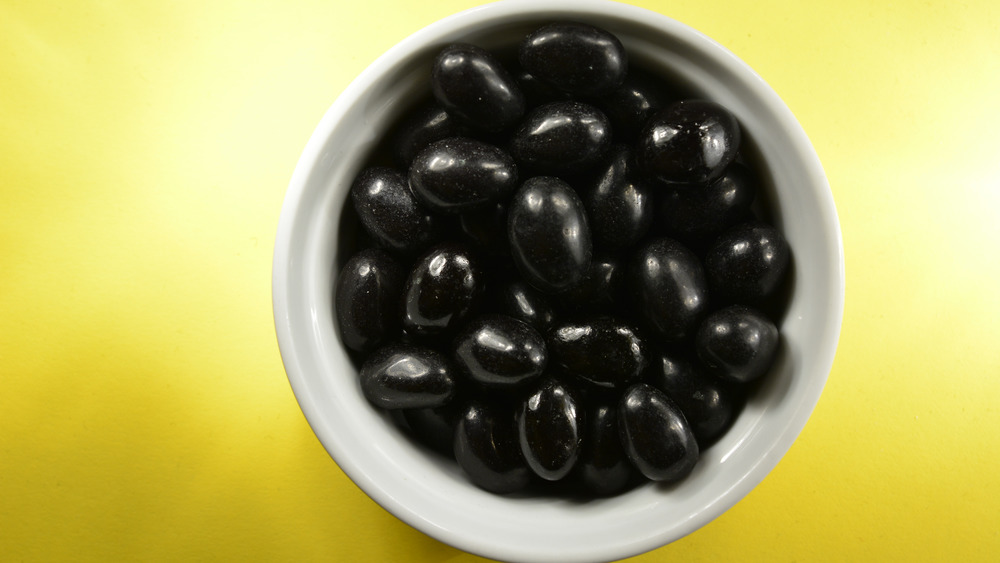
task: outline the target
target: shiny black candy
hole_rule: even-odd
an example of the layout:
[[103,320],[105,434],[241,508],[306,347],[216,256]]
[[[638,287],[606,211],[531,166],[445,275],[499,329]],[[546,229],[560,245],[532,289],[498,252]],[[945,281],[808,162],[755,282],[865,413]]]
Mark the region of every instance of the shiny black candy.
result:
[[643,245],[633,256],[629,265],[629,285],[637,314],[663,338],[668,341],[679,341],[693,331],[706,310],[708,298],[707,284],[701,264],[695,254],[680,243],[670,238],[657,238]]
[[704,100],[686,100],[673,103],[650,119],[639,134],[636,149],[636,158],[641,168],[652,177],[667,183],[706,183],[719,177],[736,156],[740,145],[740,129],[735,117],[719,104]]
[[735,226],[718,237],[706,254],[705,261],[706,276],[712,290],[724,299],[744,303],[754,303],[762,300],[774,292],[786,274],[790,260],[790,251],[787,241],[778,229],[757,220]]
[[388,167],[371,167],[362,171],[351,185],[351,197],[355,210],[364,229],[381,246],[405,254],[415,254],[444,237],[445,226],[441,218],[433,214],[416,200],[409,188],[407,179],[404,175]]
[[514,280],[500,287],[498,301],[501,313],[526,322],[544,335],[552,326],[556,318],[556,313],[547,296],[522,280]]
[[396,336],[400,329],[399,304],[405,278],[405,272],[402,265],[383,249],[371,248],[362,251],[352,257],[341,271],[336,283],[335,302],[338,325],[343,344],[354,351],[367,352]]
[[598,105],[610,120],[617,139],[622,141],[634,139],[641,129],[650,118],[666,106],[670,100],[665,87],[652,77],[639,73],[630,73],[621,86],[599,101]]
[[461,323],[476,304],[484,288],[484,279],[477,258],[465,244],[446,242],[433,247],[419,259],[407,278],[403,296],[403,327],[408,333],[418,336],[441,334]]
[[401,123],[392,133],[391,148],[393,159],[398,166],[407,169],[419,151],[436,141],[465,134],[468,129],[438,104],[432,104],[415,112]]
[[715,375],[730,381],[745,383],[758,379],[769,370],[775,358],[779,343],[779,332],[774,323],[761,313],[751,308],[740,305],[733,305],[715,312],[708,316],[698,329],[696,337],[696,350],[700,360]]
[[607,117],[594,106],[573,101],[547,103],[531,110],[513,133],[510,143],[510,150],[517,162],[528,170],[545,174],[563,172],[573,172],[597,164],[610,147],[612,133]]
[[705,186],[681,186],[665,191],[658,207],[658,219],[670,234],[684,241],[705,241],[717,236],[727,229],[748,217],[757,191],[756,180],[751,172],[745,165],[735,162],[730,165],[719,179]]
[[374,405],[388,409],[404,409],[437,407],[446,404],[452,397],[455,391],[453,369],[445,356],[429,348],[402,344],[391,344],[378,349],[367,357],[360,371],[361,388],[366,398]]
[[559,178],[542,176],[528,179],[514,195],[508,209],[508,235],[515,264],[525,280],[544,292],[555,293],[569,288],[583,280],[589,269],[593,250],[591,236],[583,203],[573,189]]
[[577,469],[581,484],[592,493],[603,496],[613,495],[623,490],[632,479],[633,469],[625,454],[619,432],[617,404],[599,402],[586,411],[585,438],[580,457],[577,463]]
[[633,245],[647,233],[653,220],[654,208],[649,186],[635,174],[631,150],[625,145],[618,145],[613,148],[594,185],[583,193],[582,198],[587,209],[595,244],[605,249],[616,250]]
[[647,381],[652,385],[667,394],[680,409],[689,423],[693,433],[702,448],[726,431],[740,404],[743,392],[740,388],[705,372],[693,362],[671,355],[661,355],[650,371]]
[[619,416],[620,434],[626,454],[634,467],[650,480],[672,482],[683,478],[691,472],[700,457],[699,446],[690,426],[679,408],[661,391],[645,383],[639,383],[629,388],[623,395],[619,403]]
[[473,139],[462,137],[452,137],[434,142],[419,152],[409,168],[410,187],[417,199],[429,209],[442,213],[460,213],[484,208],[507,198],[517,186],[518,175],[516,165],[511,157],[498,147]]
[[460,117],[470,126],[486,131],[500,131],[516,124],[525,112],[525,99],[515,80],[489,52],[479,47],[466,44],[453,44],[444,48],[434,60],[431,77],[431,87],[436,100],[450,112]]
[[521,490],[531,482],[532,473],[524,458],[519,444],[514,412],[509,405],[473,401],[465,408],[458,420],[454,442],[454,454],[456,460],[472,483],[485,490],[500,494],[507,494]]
[[566,322],[555,327],[549,336],[548,343],[552,363],[558,366],[565,374],[582,378],[594,385],[605,388],[623,388],[636,381],[649,363],[647,346],[635,329],[619,319],[609,316],[597,316],[577,322]]
[[549,359],[544,338],[530,325],[511,317],[498,314],[486,314],[473,319],[464,326],[455,339],[454,359],[456,366],[473,380],[484,386],[499,389],[508,389],[520,386],[542,375]]
[[622,84],[628,71],[627,53],[619,40],[608,31],[586,24],[574,22],[557,22],[542,27],[529,34],[521,43],[518,53],[518,59],[522,67],[530,73],[559,90],[585,97],[602,96],[610,93]]
[[523,402],[517,417],[518,436],[522,454],[533,472],[544,479],[554,481],[561,479],[569,473],[579,457],[583,436],[584,412],[582,406],[569,388],[553,379],[545,379]]

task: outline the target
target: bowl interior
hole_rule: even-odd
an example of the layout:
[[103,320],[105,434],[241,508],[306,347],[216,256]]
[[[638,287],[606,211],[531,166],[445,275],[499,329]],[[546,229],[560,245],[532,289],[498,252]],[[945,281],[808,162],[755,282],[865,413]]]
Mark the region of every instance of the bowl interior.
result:
[[[456,547],[491,558],[524,561],[575,561],[623,558],[663,545],[699,528],[740,500],[776,465],[803,427],[822,391],[836,348],[843,306],[844,280],[840,231],[828,184],[810,142],[788,109],[768,86],[742,62],[710,39],[664,16],[630,6],[599,0],[583,2],[505,0],[446,18],[404,40],[372,64],[334,103],[314,132],[295,170],[281,215],[275,253],[273,285],[277,335],[289,380],[304,413],[320,440],[344,472],[375,501],[410,525]],[[509,48],[532,29],[554,19],[571,19],[599,25],[619,36],[633,58],[693,92],[723,104],[738,117],[754,160],[765,177],[764,194],[772,220],[785,232],[793,252],[794,280],[782,325],[783,344],[773,372],[751,398],[729,432],[706,451],[690,477],[672,487],[649,483],[617,497],[587,501],[548,497],[501,497],[479,490],[463,477],[458,467],[411,442],[364,401],[354,369],[336,334],[332,298],[340,248],[339,225],[349,186],[388,126],[427,92],[430,63],[437,51],[449,42],[466,41],[491,49]]]

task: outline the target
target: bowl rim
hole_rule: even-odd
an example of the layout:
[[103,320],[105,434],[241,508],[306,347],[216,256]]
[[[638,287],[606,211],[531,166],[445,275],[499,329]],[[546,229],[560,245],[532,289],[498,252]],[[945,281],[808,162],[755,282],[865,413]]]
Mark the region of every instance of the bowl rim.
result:
[[[310,137],[296,165],[281,210],[275,242],[272,276],[272,305],[279,348],[288,379],[300,407],[317,437],[343,472],[373,500],[401,520],[432,537],[469,552],[491,558],[523,561],[619,559],[654,549],[699,529],[740,501],[770,473],[802,431],[821,394],[832,367],[842,324],[845,292],[845,278],[842,236],[832,193],[815,150],[789,108],[753,69],[723,46],[690,27],[655,11],[607,0],[502,0],[454,13],[415,32],[383,53],[349,84],[328,109]],[[802,157],[820,190],[815,195],[822,210],[823,231],[828,233],[836,293],[828,305],[829,331],[813,363],[823,371],[820,385],[813,385],[782,428],[770,451],[747,469],[742,478],[669,534],[647,536],[604,550],[580,550],[557,556],[515,546],[499,546],[459,534],[425,518],[387,493],[341,449],[337,438],[324,426],[322,409],[314,400],[297,347],[289,305],[293,282],[290,277],[292,253],[293,229],[313,169],[324,156],[322,151],[335,126],[381,73],[442,36],[474,23],[506,17],[555,19],[578,13],[590,17],[612,17],[640,22],[693,43],[720,64],[754,82],[753,87],[777,113],[787,131],[803,150]]]

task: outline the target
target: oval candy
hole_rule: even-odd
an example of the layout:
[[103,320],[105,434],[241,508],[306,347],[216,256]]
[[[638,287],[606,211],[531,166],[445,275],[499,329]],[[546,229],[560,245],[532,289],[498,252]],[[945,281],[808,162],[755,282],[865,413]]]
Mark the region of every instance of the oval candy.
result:
[[430,144],[418,153],[409,168],[409,179],[410,187],[417,199],[432,211],[455,214],[484,209],[507,198],[517,186],[518,175],[516,165],[512,157],[498,147],[473,139],[462,137],[451,137]]
[[508,234],[511,250],[515,263],[525,280],[544,292],[555,293],[572,287],[586,276],[592,257],[593,250],[590,231],[583,203],[573,189],[563,181],[555,177],[541,176],[528,179],[514,195],[508,209]]
[[515,125],[525,112],[525,100],[515,80],[489,52],[477,46],[466,44],[453,44],[444,48],[435,58],[431,74],[431,87],[436,100],[450,112],[460,117],[470,126],[486,131],[499,131]]
[[396,343],[378,349],[367,358],[360,370],[361,388],[366,398],[374,405],[388,409],[405,409],[437,407],[446,404],[455,392],[453,369],[445,356],[429,348]]
[[368,352],[396,335],[400,329],[399,304],[405,278],[403,267],[386,251],[376,248],[364,249],[352,257],[341,271],[337,279],[335,294],[336,316],[342,339],[346,347],[361,352]]
[[700,456],[699,446],[686,419],[674,403],[661,391],[645,383],[639,383],[629,388],[622,396],[619,403],[619,419],[620,435],[626,454],[634,467],[650,480],[657,481],[674,482],[686,476],[692,471]]

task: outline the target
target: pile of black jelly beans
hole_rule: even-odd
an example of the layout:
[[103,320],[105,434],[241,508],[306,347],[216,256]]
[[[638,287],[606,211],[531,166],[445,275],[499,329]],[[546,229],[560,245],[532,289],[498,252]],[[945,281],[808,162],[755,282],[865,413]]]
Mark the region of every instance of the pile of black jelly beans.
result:
[[670,85],[630,67],[621,41],[603,29],[575,22],[555,22],[526,35],[511,62],[469,43],[446,46],[435,58],[430,79],[434,101],[405,115],[350,188],[360,242],[337,279],[335,308],[342,340],[360,366],[360,388],[373,406],[388,410],[400,427],[429,448],[454,458],[473,484],[498,494],[532,487],[591,495],[612,495],[646,480],[676,481],[691,473],[702,451],[726,431],[758,381],[770,370],[780,340],[775,306],[788,282],[789,248],[780,231],[759,218],[758,174],[741,153],[741,132],[735,116],[712,100],[675,97]]

